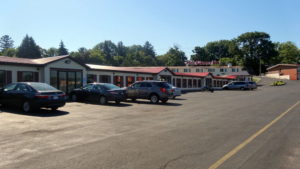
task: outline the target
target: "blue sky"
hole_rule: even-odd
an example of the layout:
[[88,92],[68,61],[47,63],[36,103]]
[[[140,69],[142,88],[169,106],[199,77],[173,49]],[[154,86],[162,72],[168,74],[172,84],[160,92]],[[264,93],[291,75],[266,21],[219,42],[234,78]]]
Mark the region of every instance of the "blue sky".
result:
[[123,41],[124,45],[141,44],[148,40],[153,44],[157,53],[162,54],[175,44],[179,46],[189,56],[195,46],[202,46],[211,41],[226,39],[231,39],[245,32],[252,31],[263,31],[269,33],[273,41],[294,41],[300,48],[300,1],[296,0],[180,0],[77,0],[10,0],[1,2],[0,13],[0,36],[7,34],[11,36],[15,42],[15,46],[19,46],[23,38],[27,34],[33,37],[38,45],[44,48],[57,47],[60,41],[63,40],[67,48],[71,51],[83,46],[89,48],[104,40],[111,40],[114,42]]

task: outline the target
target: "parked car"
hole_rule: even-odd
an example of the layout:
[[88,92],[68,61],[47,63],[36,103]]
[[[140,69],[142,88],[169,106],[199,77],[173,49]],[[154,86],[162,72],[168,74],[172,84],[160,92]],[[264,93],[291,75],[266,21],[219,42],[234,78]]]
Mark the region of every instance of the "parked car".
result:
[[172,88],[173,89],[174,89],[173,98],[174,100],[177,96],[181,96],[181,89],[176,87],[171,84],[169,84]]
[[233,89],[243,90],[250,89],[250,86],[248,82],[238,81],[234,81],[236,82],[231,82],[223,86],[223,89],[228,90],[235,90]]
[[82,101],[97,102],[101,104],[107,104],[108,101],[115,101],[116,104],[118,104],[122,101],[125,100],[125,90],[120,88],[119,87],[109,83],[90,83],[81,88],[74,89],[70,94],[70,99],[73,101]]
[[3,105],[12,106],[17,106],[19,107],[26,113],[31,111],[37,109],[44,107],[47,108],[51,108],[53,111],[58,109],[60,107],[64,106],[66,102],[66,97],[65,93],[45,83],[31,82],[17,82],[19,83],[15,83],[9,84],[0,90],[0,103],[3,107]]
[[131,85],[131,86],[127,88],[126,93],[127,98],[129,98],[133,100],[133,101],[137,99],[149,99],[151,103],[158,103],[160,99],[161,103],[165,103],[169,100],[168,99],[173,97],[174,89],[166,82],[158,81],[154,81],[148,80],[150,81],[145,81],[137,82]]
[[257,85],[256,82],[253,82],[251,81],[246,83],[250,84],[249,85],[249,87],[251,90],[256,89],[257,89]]

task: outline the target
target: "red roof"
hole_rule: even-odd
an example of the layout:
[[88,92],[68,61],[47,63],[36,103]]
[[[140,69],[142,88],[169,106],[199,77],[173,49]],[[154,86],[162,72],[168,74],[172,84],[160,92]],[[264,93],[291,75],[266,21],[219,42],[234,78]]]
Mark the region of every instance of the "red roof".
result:
[[[88,67],[95,70],[101,70],[118,71],[127,72],[142,73],[157,74],[166,69],[169,70],[168,68],[164,67],[123,67],[109,66],[97,65],[91,64],[87,64]],[[171,71],[170,71],[171,73],[173,72]]]
[[201,72],[193,73],[183,73],[177,72],[173,74],[177,75],[175,76],[185,76],[200,77],[205,77],[209,75],[211,75],[211,73],[207,72],[203,72],[199,73]]
[[228,75],[226,76],[214,76],[215,79],[237,79],[237,75]]

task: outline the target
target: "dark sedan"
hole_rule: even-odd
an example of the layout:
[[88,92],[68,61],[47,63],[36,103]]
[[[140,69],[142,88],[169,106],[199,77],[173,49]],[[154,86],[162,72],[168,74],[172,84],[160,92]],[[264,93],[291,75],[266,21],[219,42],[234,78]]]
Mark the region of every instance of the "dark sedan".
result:
[[118,105],[121,101],[125,100],[125,90],[122,89],[117,86],[114,85],[109,83],[91,83],[81,88],[75,89],[70,93],[70,99],[73,101],[82,101],[97,102],[101,104],[105,104],[109,101],[115,101]]
[[3,105],[12,106],[17,106],[21,108],[25,113],[32,111],[32,110],[44,107],[47,108],[51,108],[53,111],[58,109],[60,107],[64,106],[66,102],[65,95],[66,97],[65,93],[45,83],[31,82],[19,82],[17,83],[13,83],[8,85],[3,88],[0,89],[0,103],[3,107]]

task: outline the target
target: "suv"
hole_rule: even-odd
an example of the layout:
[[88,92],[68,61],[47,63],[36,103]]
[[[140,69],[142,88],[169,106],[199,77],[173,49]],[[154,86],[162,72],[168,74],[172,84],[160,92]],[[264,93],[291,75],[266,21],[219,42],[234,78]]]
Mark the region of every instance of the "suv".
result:
[[140,82],[136,82],[126,89],[126,96],[134,101],[137,99],[149,99],[151,103],[158,103],[160,99],[162,103],[166,103],[168,100],[168,99],[173,97],[173,94],[174,90],[167,82],[157,81],[142,81]]
[[238,82],[231,82],[223,86],[223,89],[227,90],[232,89],[238,89],[243,90],[250,89],[250,86],[248,82],[236,81]]

